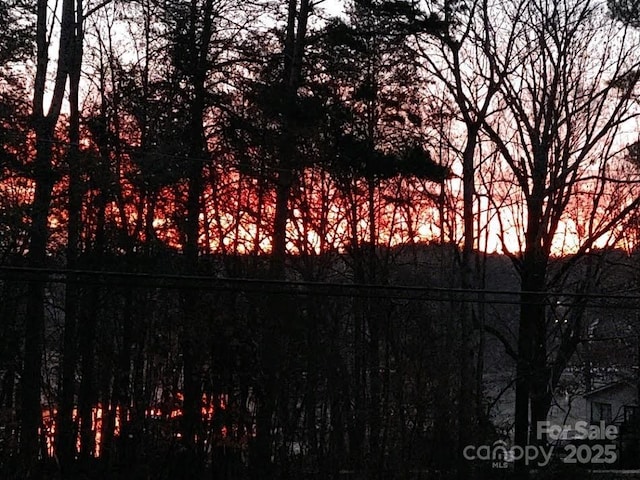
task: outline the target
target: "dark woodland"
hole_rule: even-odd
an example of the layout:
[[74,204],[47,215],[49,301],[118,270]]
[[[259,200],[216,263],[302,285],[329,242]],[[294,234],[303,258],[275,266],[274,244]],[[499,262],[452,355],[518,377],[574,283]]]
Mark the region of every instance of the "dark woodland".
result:
[[[173,0],[1,0],[0,15],[0,479],[59,479],[384,480],[640,478],[640,431],[640,3],[635,0]],[[584,420],[615,427],[611,461],[597,461],[598,440],[539,433],[540,424]],[[546,464],[503,456],[507,449],[542,451],[553,446],[555,454]],[[498,457],[468,459],[482,445],[492,446]],[[564,456],[572,447],[581,455],[573,464]]]

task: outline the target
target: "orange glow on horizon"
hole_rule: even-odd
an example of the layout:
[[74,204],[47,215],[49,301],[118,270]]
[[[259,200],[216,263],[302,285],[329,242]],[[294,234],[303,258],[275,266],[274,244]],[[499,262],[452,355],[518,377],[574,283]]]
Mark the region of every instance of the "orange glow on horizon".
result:
[[[287,229],[287,249],[291,255],[317,255],[331,251],[345,252],[354,244],[370,243],[370,214],[366,180],[352,179],[349,187],[340,187],[327,172],[319,168],[308,168],[300,177],[300,185],[292,191]],[[205,185],[201,200],[199,245],[202,253],[245,254],[269,254],[271,250],[271,234],[275,212],[275,193],[272,186],[232,169],[219,167],[204,170],[205,178],[212,178]],[[444,242],[461,245],[463,237],[461,180],[455,177],[444,182],[446,205],[438,205],[441,186],[409,178],[393,178],[379,183],[374,193],[375,243],[381,247],[392,248],[407,244]],[[125,155],[120,172],[119,194],[109,197],[104,209],[105,221],[111,230],[122,229],[139,244],[145,244],[149,233],[172,249],[181,250],[183,246],[184,209],[187,192],[186,181],[159,187],[157,191],[142,191],[130,181],[135,171]],[[492,254],[519,253],[523,250],[525,207],[503,183],[508,184],[508,178],[496,180],[492,193],[502,204],[494,205],[487,203],[488,193],[480,190],[475,207],[475,249]],[[592,208],[587,201],[595,194],[584,184],[581,190],[576,187],[574,205],[569,205],[558,223],[551,249],[553,257],[576,253],[584,242],[588,211],[582,211],[579,202],[586,202],[584,209]],[[66,241],[66,191],[69,178],[63,177],[53,189],[56,198],[49,219],[51,249],[60,251]],[[26,205],[32,200],[33,182],[11,177],[0,183],[0,194],[17,206]],[[619,228],[598,237],[592,248],[632,248],[637,244]],[[99,190],[90,190],[84,195],[83,218],[88,220],[83,234],[88,244],[95,233],[96,216],[95,203]],[[600,205],[596,213],[604,218],[611,213]],[[614,203],[619,193],[614,189],[607,193]]]

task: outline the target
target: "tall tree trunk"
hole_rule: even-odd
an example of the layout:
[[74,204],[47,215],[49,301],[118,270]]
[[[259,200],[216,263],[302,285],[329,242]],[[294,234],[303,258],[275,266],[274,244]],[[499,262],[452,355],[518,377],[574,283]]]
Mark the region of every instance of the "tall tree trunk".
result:
[[[521,301],[518,338],[518,358],[516,370],[515,427],[515,444],[523,447],[533,440],[528,437],[534,434],[535,428],[534,422],[540,419],[540,406],[533,413],[531,398],[536,395],[540,385],[539,375],[545,373],[536,371],[540,364],[540,355],[546,371],[546,342],[544,292],[546,288],[546,276],[548,257],[542,243],[543,233],[543,207],[547,159],[546,153],[538,153],[535,158],[536,167],[534,171],[532,193],[528,206],[527,219],[527,228],[525,238],[525,250],[522,262],[521,285]],[[516,472],[524,478],[528,469],[524,462],[516,462]]]
[[[213,0],[207,0],[202,10],[203,26],[199,39],[196,33],[199,10],[196,0],[192,0],[190,10],[190,62],[192,71],[188,72],[194,91],[190,104],[189,172],[186,211],[184,254],[188,273],[194,275],[198,270],[201,200],[203,189],[203,171],[205,158],[208,154],[204,129],[205,116],[206,78],[209,67],[208,57],[213,25]],[[204,357],[204,344],[201,338],[202,325],[199,313],[198,292],[188,289],[183,295],[184,308],[184,322],[182,335],[184,386],[184,431],[187,447],[195,459],[192,474],[197,477],[203,464],[202,451],[203,441],[201,405],[202,391],[202,365]]]
[[[373,298],[366,298],[366,315],[368,330],[368,351],[369,393],[369,446],[370,460],[367,465],[368,474],[369,478],[377,478],[382,474],[380,462],[381,458],[380,447],[381,414],[380,409],[381,392],[380,369],[380,315],[378,302]],[[379,282],[378,275],[378,261],[376,249],[378,240],[375,196],[376,188],[376,182],[375,178],[368,178],[367,183],[369,226],[369,244],[367,250],[367,257],[368,275],[364,283],[375,284]],[[371,143],[373,144],[373,133],[375,126],[371,121],[370,126]]]
[[[95,449],[95,435],[93,429],[93,410],[96,405],[97,398],[95,390],[95,380],[94,376],[95,366],[96,318],[90,314],[88,315],[82,315],[82,323],[79,332],[81,359],[81,372],[82,376],[78,396],[78,414],[80,422],[80,457],[85,463],[94,455]],[[95,305],[98,300],[98,295],[97,288],[93,288],[91,296],[89,300],[91,306],[91,310],[95,313]]]
[[[476,368],[477,340],[477,330],[474,324],[474,307],[471,294],[466,294],[462,305],[460,329],[460,376],[459,399],[458,451],[462,452],[465,445],[475,443],[477,420],[475,416],[475,409],[471,407],[475,402]],[[476,122],[468,127],[467,140],[463,154],[463,214],[464,238],[462,256],[462,289],[467,290],[473,290],[476,286],[474,266],[475,227],[474,208],[475,186],[475,171],[474,160],[480,123]],[[471,464],[462,457],[458,471],[460,478],[472,478],[475,474]]]
[[[44,309],[45,285],[36,279],[30,282],[28,287],[25,332],[24,363],[22,372],[20,421],[21,427],[20,445],[22,457],[22,474],[26,479],[37,475],[34,470],[38,462],[39,442],[38,431],[41,425],[42,414],[41,407],[41,377],[45,315]],[[32,220],[30,246],[28,258],[30,266],[40,268],[45,266],[47,237],[47,217],[53,185],[52,176],[48,168],[51,154],[51,144],[40,146],[36,157],[37,171],[37,181],[32,209]],[[44,141],[46,137],[43,131],[38,137]]]
[[[261,365],[264,371],[256,421],[257,434],[253,447],[251,464],[252,478],[273,478],[274,473],[271,457],[273,420],[282,381],[281,370],[286,364],[286,343],[282,337],[289,310],[287,298],[269,302],[267,324],[263,326]],[[276,181],[276,196],[270,265],[270,278],[278,280],[285,280],[285,264],[287,244],[287,223],[289,216],[289,201],[292,185],[297,171],[296,160],[296,137],[294,120],[286,113],[283,119],[281,137],[279,143],[279,171]],[[283,93],[290,111],[295,110],[300,82],[310,4],[307,0],[289,0],[286,30],[283,48],[283,68],[282,83]]]
[[[366,425],[364,412],[367,400],[366,391],[366,359],[365,326],[366,310],[362,302],[355,298],[352,301],[353,335],[353,368],[351,374],[353,379],[349,397],[353,398],[353,412],[349,424],[349,450],[352,469],[360,470],[363,466],[365,456],[364,448]],[[364,246],[360,244],[358,232],[358,205],[355,198],[355,185],[348,186],[350,211],[350,237],[353,261],[353,269],[354,283],[359,285],[366,283]]]
[[[63,0],[57,70],[51,103],[47,114],[44,113],[44,97],[46,89],[49,44],[47,39],[48,29],[47,17],[49,8],[47,0],[38,0],[36,9],[37,15],[36,40],[37,54],[33,104],[33,124],[36,142],[36,154],[34,164],[35,189],[31,212],[30,240],[28,258],[29,267],[40,268],[45,267],[48,236],[48,217],[54,182],[54,174],[52,170],[52,158],[55,127],[60,114],[69,67],[69,59],[72,49],[74,18],[74,0]],[[39,430],[42,418],[41,405],[41,376],[45,319],[45,285],[40,277],[29,282],[27,297],[25,331],[24,362],[22,374],[20,419],[21,427],[20,443],[22,476],[28,479],[36,475],[39,449]]]
[[[83,48],[83,10],[82,0],[77,0],[76,15],[69,74],[69,144],[67,156],[69,171],[69,185],[67,257],[67,269],[74,270],[78,268],[78,260],[80,240],[82,197],[81,174],[78,162],[80,135],[79,88]],[[79,283],[70,275],[66,284],[65,299],[65,320],[63,344],[62,375],[60,408],[58,420],[59,433],[56,445],[62,470],[66,471],[74,459],[76,446],[73,414],[74,404],[77,355],[76,325],[77,321],[79,296]]]
[[124,296],[124,302],[122,318],[122,335],[121,346],[117,361],[110,409],[111,413],[109,429],[115,429],[116,418],[119,414],[121,430],[118,444],[119,448],[119,462],[126,464],[133,458],[131,442],[129,438],[130,426],[129,418],[130,414],[131,394],[130,380],[131,372],[131,355],[133,344],[134,323],[137,323],[137,317],[134,310],[134,293],[133,289],[126,289]]

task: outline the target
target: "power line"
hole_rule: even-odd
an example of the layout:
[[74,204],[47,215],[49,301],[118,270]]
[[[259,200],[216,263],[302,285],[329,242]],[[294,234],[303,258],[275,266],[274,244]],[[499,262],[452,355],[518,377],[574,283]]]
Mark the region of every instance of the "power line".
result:
[[[640,302],[640,294],[633,295],[605,293],[545,292],[504,290],[471,289],[409,285],[330,282],[317,282],[298,280],[284,280],[241,277],[237,278],[197,275],[173,274],[146,272],[123,272],[108,270],[86,270],[82,269],[0,266],[0,278],[21,281],[39,281],[47,283],[76,283],[90,285],[130,286],[142,288],[193,289],[199,290],[238,291],[287,295],[320,295],[338,297],[375,298],[447,302],[452,301],[467,303],[514,305],[540,305],[573,306],[573,303],[565,301],[553,301],[550,297],[563,297],[580,301],[609,300],[625,301],[625,305],[613,304],[591,306],[631,309],[630,302]],[[523,302],[521,296],[529,296],[534,297]],[[486,298],[487,294],[499,298]]]

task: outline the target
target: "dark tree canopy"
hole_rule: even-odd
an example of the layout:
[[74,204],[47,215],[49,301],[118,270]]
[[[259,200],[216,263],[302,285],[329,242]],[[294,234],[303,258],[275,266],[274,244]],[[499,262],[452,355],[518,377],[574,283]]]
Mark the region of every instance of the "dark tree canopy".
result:
[[[125,478],[256,480],[339,479],[494,478],[500,471],[463,458],[465,444],[532,446],[535,423],[586,402],[585,392],[605,381],[635,381],[639,359],[640,143],[628,143],[640,117],[640,2],[620,0],[347,0],[335,17],[323,10],[330,0],[0,0],[0,479]],[[638,467],[640,427],[627,421],[618,467]],[[557,464],[539,473],[555,478]]]

